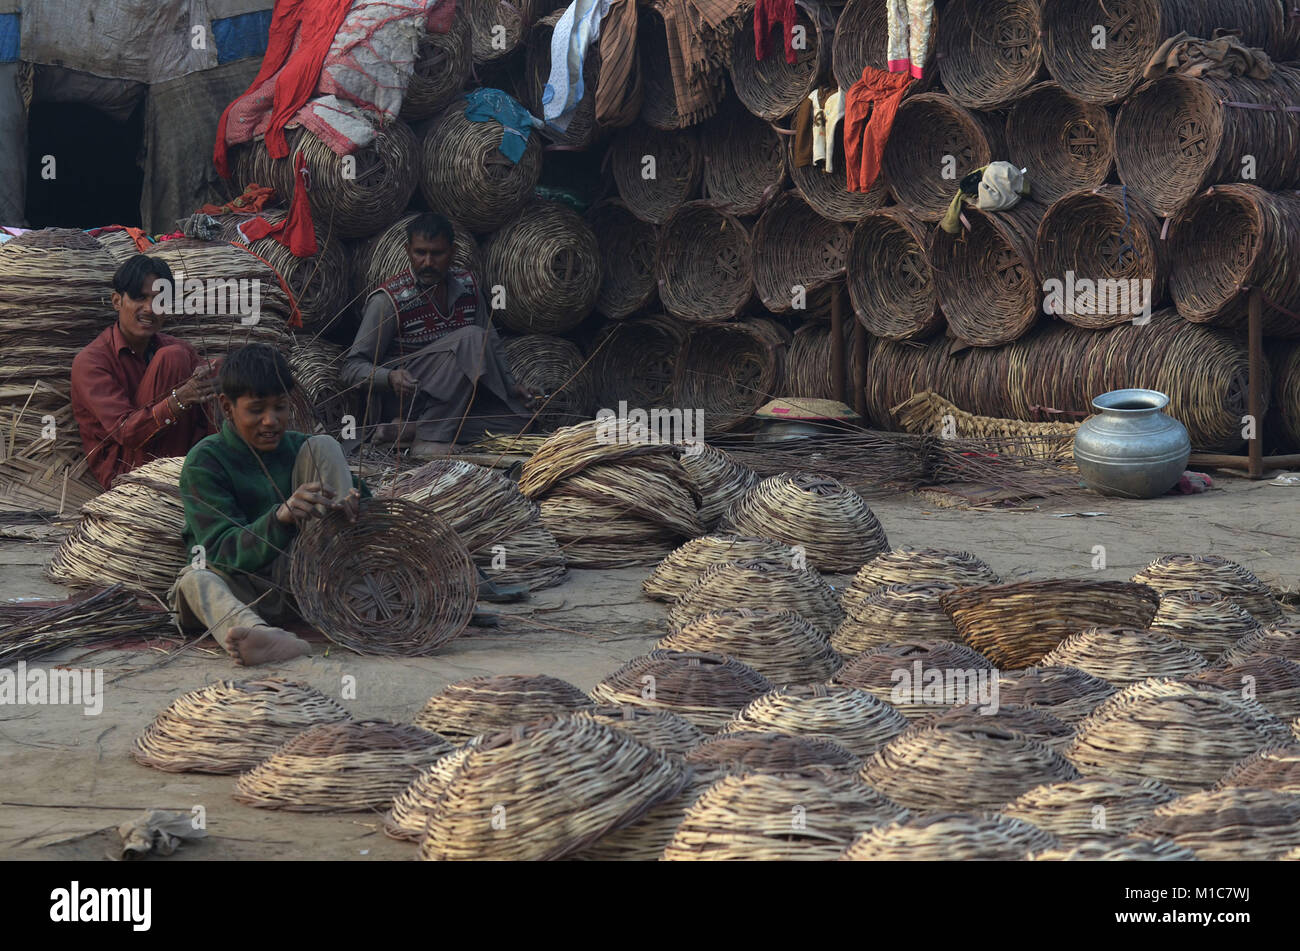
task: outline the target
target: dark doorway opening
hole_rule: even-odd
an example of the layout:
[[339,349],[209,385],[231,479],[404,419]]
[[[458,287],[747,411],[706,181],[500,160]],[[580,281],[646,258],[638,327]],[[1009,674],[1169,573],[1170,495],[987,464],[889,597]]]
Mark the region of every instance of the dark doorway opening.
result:
[[[143,172],[137,162],[144,131],[144,96],[127,121],[115,121],[93,106],[60,102],[33,102],[28,117],[28,163],[26,213],[30,228],[65,227],[86,229],[112,224],[140,227]],[[49,177],[49,156],[53,156],[53,179]]]

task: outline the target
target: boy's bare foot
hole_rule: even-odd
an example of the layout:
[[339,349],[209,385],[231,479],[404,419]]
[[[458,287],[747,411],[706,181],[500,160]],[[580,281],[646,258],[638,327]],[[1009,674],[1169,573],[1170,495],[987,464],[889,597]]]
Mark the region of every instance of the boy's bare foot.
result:
[[233,627],[226,636],[226,648],[239,666],[254,666],[288,660],[309,653],[309,645],[292,633],[283,629],[269,626]]

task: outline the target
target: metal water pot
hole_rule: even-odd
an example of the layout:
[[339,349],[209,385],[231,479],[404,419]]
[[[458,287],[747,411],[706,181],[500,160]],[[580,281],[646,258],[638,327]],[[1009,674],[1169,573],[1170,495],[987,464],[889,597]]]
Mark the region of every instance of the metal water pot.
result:
[[1082,424],[1074,440],[1074,459],[1087,485],[1101,494],[1133,498],[1151,498],[1164,494],[1178,482],[1186,468],[1191,450],[1189,434],[1183,424],[1161,412],[1170,403],[1167,395],[1149,389],[1123,389],[1106,393],[1094,399],[1091,406],[1098,412]]

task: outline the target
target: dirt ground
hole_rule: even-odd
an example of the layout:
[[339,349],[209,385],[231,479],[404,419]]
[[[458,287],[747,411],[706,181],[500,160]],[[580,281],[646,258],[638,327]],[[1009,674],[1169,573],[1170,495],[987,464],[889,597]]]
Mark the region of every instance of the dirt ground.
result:
[[[0,706],[0,859],[93,859],[103,857],[116,840],[110,829],[149,806],[189,812],[195,804],[205,806],[209,838],[166,859],[413,859],[414,847],[386,838],[378,814],[319,816],[289,814],[243,807],[230,798],[234,777],[168,774],[137,765],[128,754],[133,739],[175,696],[217,679],[246,676],[215,650],[192,649],[163,667],[147,671],[162,655],[142,650],[99,653],[88,662],[103,668],[106,688],[102,714],[86,716],[80,707]],[[907,495],[870,499],[893,544],[966,549],[985,559],[1006,580],[1058,577],[1124,580],[1157,556],[1177,552],[1216,553],[1238,561],[1283,592],[1300,589],[1300,489],[1217,476],[1219,489],[1204,495],[1139,502],[1104,499],[1086,492],[1022,511],[976,511],[935,506],[933,498]],[[341,701],[357,718],[410,719],[429,696],[456,679],[494,673],[543,673],[565,678],[586,691],[628,659],[649,649],[664,627],[665,607],[642,596],[639,585],[649,569],[572,572],[564,584],[502,609],[509,614],[499,630],[473,629],[432,658],[403,660],[360,657],[338,647],[264,671],[307,682],[337,699],[344,674],[356,677],[356,699]],[[0,598],[63,596],[66,590],[43,579],[40,570],[55,549],[49,542],[0,539]],[[1097,545],[1105,547],[1106,568],[1092,569]],[[71,651],[40,663],[55,666],[85,651]],[[1052,517],[1073,512],[1103,512],[1098,517]]]

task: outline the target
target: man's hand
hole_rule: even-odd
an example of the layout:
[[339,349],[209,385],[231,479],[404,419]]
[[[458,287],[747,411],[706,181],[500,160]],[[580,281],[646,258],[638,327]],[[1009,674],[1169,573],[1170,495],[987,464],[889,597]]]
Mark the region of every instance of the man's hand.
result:
[[176,389],[176,397],[187,409],[194,405],[201,403],[215,396],[220,387],[219,381],[209,364],[205,363],[200,364],[188,379]]
[[522,384],[516,384],[512,391],[514,396],[529,406],[533,406],[542,401],[545,395],[540,391],[533,389]]
[[418,390],[419,382],[415,376],[405,369],[394,369],[389,372],[388,379],[388,385],[393,392],[400,396],[411,396]]
[[288,499],[277,508],[275,518],[283,524],[296,524],[300,526],[313,518],[320,517],[321,513],[316,507],[319,505],[330,511],[338,507],[333,501],[335,493],[318,482],[309,482],[299,486]]

